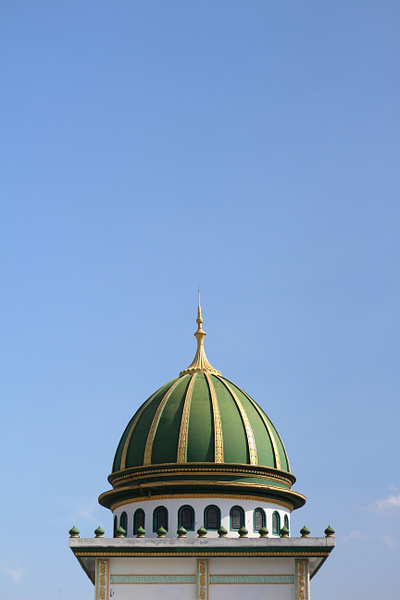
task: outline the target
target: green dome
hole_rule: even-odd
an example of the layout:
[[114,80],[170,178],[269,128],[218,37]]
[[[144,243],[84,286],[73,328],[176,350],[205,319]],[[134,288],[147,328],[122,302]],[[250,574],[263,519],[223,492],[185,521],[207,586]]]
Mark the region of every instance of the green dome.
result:
[[265,466],[290,472],[289,462],[280,436],[266,414],[247,394],[234,384],[221,376],[207,373],[184,374],[167,383],[150,397],[139,409],[128,424],[118,446],[112,469],[113,473],[133,467],[174,463],[230,463]]
[[202,328],[201,310],[199,306],[197,338],[198,348],[192,364],[177,377],[163,386],[145,401],[129,422],[118,445],[109,481],[114,488],[100,496],[100,503],[111,508],[139,497],[144,494],[161,496],[198,495],[222,496],[237,494],[283,502],[291,509],[304,505],[305,498],[290,489],[296,478],[291,474],[288,458],[282,441],[272,422],[258,404],[238,386],[223,377],[207,360],[203,345],[205,333]]

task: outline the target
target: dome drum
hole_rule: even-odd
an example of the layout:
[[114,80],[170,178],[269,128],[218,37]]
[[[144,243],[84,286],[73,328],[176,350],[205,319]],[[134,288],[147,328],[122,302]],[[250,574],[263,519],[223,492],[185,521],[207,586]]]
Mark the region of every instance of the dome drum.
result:
[[[198,528],[205,527],[207,538],[217,538],[221,535],[218,530],[222,527],[226,529],[226,536],[230,538],[238,538],[238,531],[243,525],[248,531],[248,537],[260,538],[259,530],[262,526],[268,530],[268,537],[280,536],[280,529],[285,523],[290,530],[290,511],[279,503],[269,503],[241,498],[223,498],[208,496],[197,498],[177,498],[164,499],[152,498],[145,502],[139,502],[127,503],[115,508],[113,512],[115,529],[119,526],[123,527],[127,538],[137,537],[138,524],[145,530],[145,538],[157,538],[158,519],[157,514],[161,508],[164,519],[163,526],[166,531],[166,537],[176,538],[179,527],[183,526],[186,530],[185,537],[194,538],[198,536]],[[241,513],[242,520],[236,523],[233,517],[236,509]],[[183,509],[189,510],[189,519],[184,519]],[[278,523],[274,523],[276,515]],[[210,515],[210,509],[214,513]]]

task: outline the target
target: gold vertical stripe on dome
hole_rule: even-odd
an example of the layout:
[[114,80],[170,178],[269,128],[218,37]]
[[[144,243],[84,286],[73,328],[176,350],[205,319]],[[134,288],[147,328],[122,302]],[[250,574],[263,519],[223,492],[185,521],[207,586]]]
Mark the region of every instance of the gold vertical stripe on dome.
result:
[[217,397],[213,383],[211,378],[209,374],[205,373],[205,376],[207,380],[211,396],[212,406],[213,411],[214,433],[214,460],[216,463],[220,463],[224,462],[223,453],[223,443],[221,421],[219,407]]
[[189,385],[187,389],[182,413],[178,444],[177,463],[185,463],[187,456],[187,442],[188,426],[190,407],[192,393],[195,381],[197,375],[195,374],[191,376]]
[[147,439],[145,448],[143,465],[147,465],[151,464],[151,459],[152,449],[156,431],[161,414],[168,399],[171,394],[176,387],[182,380],[182,378],[180,378],[172,385],[164,396],[157,409],[152,422]]
[[[281,469],[281,462],[278,447],[276,442],[275,437],[270,425],[263,412],[253,399],[243,390],[241,390],[243,394],[247,397],[257,411],[263,421],[268,433],[273,449],[275,460],[275,465],[277,469]],[[290,473],[290,468],[288,459],[286,451],[281,440],[282,445],[285,453],[289,471]]]
[[124,469],[126,464],[126,460],[127,452],[131,439],[134,430],[140,417],[145,409],[151,401],[162,388],[159,388],[155,393],[151,395],[148,399],[142,406],[139,411],[130,428],[126,439],[124,445],[123,451],[120,464],[120,470]]
[[248,447],[249,451],[250,463],[252,465],[258,465],[256,445],[253,431],[250,423],[246,413],[239,399],[231,387],[227,384],[225,380],[218,376],[217,375],[218,380],[225,386],[232,396],[239,410],[245,429]]

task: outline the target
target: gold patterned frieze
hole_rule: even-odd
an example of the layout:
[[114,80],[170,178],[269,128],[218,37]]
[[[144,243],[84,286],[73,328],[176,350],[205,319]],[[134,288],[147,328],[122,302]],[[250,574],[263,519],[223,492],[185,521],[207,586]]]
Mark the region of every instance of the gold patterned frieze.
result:
[[196,584],[197,600],[208,600],[209,594],[209,574],[208,559],[197,559],[196,570],[196,577],[197,579]]
[[307,559],[295,559],[295,600],[309,600],[310,596],[309,583],[309,564]]
[[108,600],[109,596],[109,560],[99,559],[96,562],[95,588],[95,600]]

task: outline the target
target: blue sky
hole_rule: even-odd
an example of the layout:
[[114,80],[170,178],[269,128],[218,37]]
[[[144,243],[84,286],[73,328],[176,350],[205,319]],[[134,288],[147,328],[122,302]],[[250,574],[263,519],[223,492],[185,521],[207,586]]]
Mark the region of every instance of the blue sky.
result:
[[135,409],[157,388],[174,377],[194,358],[197,287],[201,288],[207,356],[212,364],[244,389],[266,410],[284,439],[297,481],[295,488],[307,496],[307,505],[293,514],[294,534],[305,524],[318,537],[329,523],[337,531],[337,547],[312,584],[312,600],[397,598],[400,581],[399,379],[400,221],[399,190],[399,4],[393,1],[277,2],[267,1],[74,1],[66,2],[4,0],[0,5],[1,117],[1,382],[2,556],[0,566],[0,600],[82,600],[93,597],[91,584],[68,548],[68,529],[74,524],[89,537],[100,523],[111,536],[111,514],[97,504],[97,496],[105,490],[118,440]]

